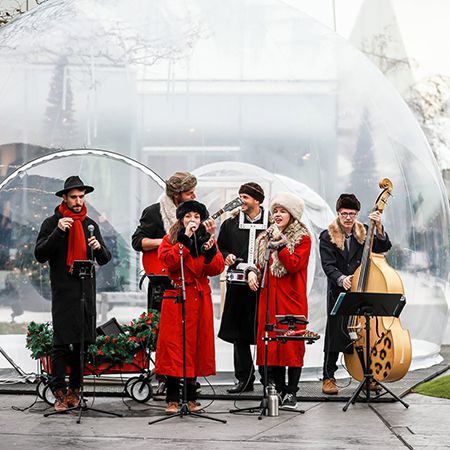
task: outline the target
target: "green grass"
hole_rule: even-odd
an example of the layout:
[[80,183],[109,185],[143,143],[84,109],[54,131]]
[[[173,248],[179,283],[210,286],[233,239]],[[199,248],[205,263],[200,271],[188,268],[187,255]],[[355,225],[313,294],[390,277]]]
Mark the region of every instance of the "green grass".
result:
[[420,384],[420,385],[413,389],[413,392],[425,395],[434,397],[450,399],[450,375],[446,375],[435,379],[425,383]]

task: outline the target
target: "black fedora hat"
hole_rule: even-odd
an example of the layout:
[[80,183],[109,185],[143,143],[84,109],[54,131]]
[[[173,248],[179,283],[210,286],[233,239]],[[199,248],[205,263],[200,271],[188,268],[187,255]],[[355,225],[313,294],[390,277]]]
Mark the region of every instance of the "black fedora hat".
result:
[[65,180],[63,189],[55,193],[56,196],[61,197],[69,191],[73,189],[77,189],[84,190],[86,194],[91,192],[95,189],[91,186],[85,185],[81,179],[77,176],[70,176]]

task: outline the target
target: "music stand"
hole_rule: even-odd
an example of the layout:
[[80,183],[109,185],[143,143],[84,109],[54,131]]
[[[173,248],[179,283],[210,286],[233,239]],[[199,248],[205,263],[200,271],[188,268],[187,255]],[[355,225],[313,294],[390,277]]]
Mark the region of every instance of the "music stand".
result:
[[[86,279],[94,279],[94,262],[91,260],[75,260],[72,265],[71,274],[80,278],[81,282],[80,315],[80,387],[80,400],[78,405],[74,407],[71,407],[63,411],[55,411],[43,414],[45,418],[51,415],[64,413],[67,411],[80,410],[77,421],[78,425],[81,421],[82,412],[89,410],[111,415],[113,416],[122,417],[122,414],[102,410],[94,408],[88,406],[84,397],[84,365],[85,361],[84,357],[85,349],[84,351],[85,339],[84,332],[86,308]],[[95,329],[95,323],[90,323],[92,329]]]
[[365,358],[361,362],[364,374],[362,380],[344,407],[343,411],[347,410],[350,404],[354,404],[361,391],[365,386],[366,396],[365,400],[368,404],[371,400],[370,395],[370,387],[372,383],[381,387],[393,397],[407,408],[410,406],[401,399],[373,376],[371,368],[370,329],[370,319],[373,317],[385,316],[398,318],[406,303],[406,298],[401,294],[379,293],[359,292],[349,292],[340,294],[331,312],[332,316],[339,315],[350,316],[364,316],[365,320],[365,331],[366,347]]

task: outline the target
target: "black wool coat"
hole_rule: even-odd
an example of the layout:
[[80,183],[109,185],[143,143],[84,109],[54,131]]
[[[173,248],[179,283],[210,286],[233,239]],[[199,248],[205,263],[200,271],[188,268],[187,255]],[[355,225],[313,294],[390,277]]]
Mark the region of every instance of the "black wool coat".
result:
[[[352,353],[353,349],[352,343],[347,330],[349,316],[330,316],[331,311],[340,293],[347,291],[336,283],[342,275],[352,275],[360,265],[363,251],[364,245],[359,243],[355,236],[351,236],[350,250],[342,250],[335,245],[331,240],[330,232],[326,229],[320,235],[320,254],[322,267],[327,277],[327,321],[324,345],[324,351]],[[385,238],[381,239],[374,235],[372,251],[375,253],[383,253],[388,251],[391,247],[391,243],[386,232]],[[363,225],[367,231],[367,225]]]
[[[50,270],[50,278],[52,294],[52,316],[54,335],[54,344],[59,345],[81,342],[81,315],[80,302],[82,295],[82,283],[79,277],[71,275],[66,262],[68,248],[68,233],[58,228],[57,223],[62,216],[57,207],[54,215],[44,220],[37,238],[35,249],[35,257],[41,263],[49,262]],[[85,342],[95,342],[95,323],[96,315],[95,292],[95,275],[94,279],[85,279],[86,307],[84,334]],[[111,258],[111,254],[104,242],[97,224],[87,216],[82,223],[87,245],[87,240],[89,236],[88,226],[92,224],[94,228],[94,235],[101,245],[101,249],[94,251],[93,256],[99,265],[105,265]],[[87,247],[88,257],[89,258],[90,247]]]
[[131,240],[133,249],[136,251],[142,251],[142,239],[145,238],[157,239],[162,238],[167,234],[165,230],[159,203],[155,203],[144,209],[141,216],[139,224],[132,236]]
[[[257,294],[246,285],[239,285],[227,283],[227,289],[220,327],[218,337],[225,341],[232,343],[239,342],[255,344],[256,340],[257,320]],[[233,254],[238,258],[242,258],[243,262],[247,262],[249,241],[249,230],[239,228],[239,214],[226,220],[225,220],[221,226],[217,241],[219,249],[225,259],[229,254]],[[256,230],[256,235],[265,230]],[[257,223],[263,223],[263,213],[261,219]]]

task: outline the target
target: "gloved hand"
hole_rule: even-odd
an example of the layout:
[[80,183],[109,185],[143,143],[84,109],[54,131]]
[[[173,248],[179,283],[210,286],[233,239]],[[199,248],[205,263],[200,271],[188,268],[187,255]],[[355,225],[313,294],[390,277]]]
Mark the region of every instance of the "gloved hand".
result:
[[288,242],[286,236],[280,232],[279,236],[276,238],[274,237],[269,243],[270,248],[277,250],[278,249],[285,246]]

